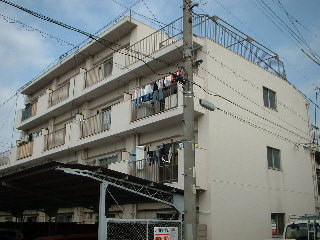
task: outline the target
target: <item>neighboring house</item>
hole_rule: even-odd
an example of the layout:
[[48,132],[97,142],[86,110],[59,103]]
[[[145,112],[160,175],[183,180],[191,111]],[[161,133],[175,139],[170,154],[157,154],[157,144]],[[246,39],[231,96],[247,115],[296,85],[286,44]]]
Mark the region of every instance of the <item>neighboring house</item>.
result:
[[[208,239],[267,239],[280,234],[288,216],[292,214],[298,215],[317,212],[318,199],[315,156],[311,138],[310,107],[307,99],[286,78],[283,65],[276,54],[216,18],[210,19],[203,18],[195,20],[194,35],[194,59],[204,61],[195,68],[194,80],[195,104],[196,172],[199,201],[199,222],[208,225]],[[19,169],[51,160],[64,162],[101,166],[183,189],[183,158],[182,143],[183,88],[169,73],[180,73],[182,64],[182,24],[180,19],[158,31],[132,18],[124,18],[101,35],[100,42],[92,41],[32,82],[24,87],[21,92],[26,96],[26,108],[18,111],[16,126],[21,132],[22,140],[0,162],[0,171],[6,171],[7,167]],[[173,218],[171,210],[159,205],[142,204],[134,207],[123,207],[134,216],[141,218]],[[94,213],[83,209],[61,209],[60,213],[62,221],[95,221]],[[214,112],[200,106],[199,99],[206,99],[218,107]],[[117,209],[111,209],[109,215],[115,217],[121,215]]]

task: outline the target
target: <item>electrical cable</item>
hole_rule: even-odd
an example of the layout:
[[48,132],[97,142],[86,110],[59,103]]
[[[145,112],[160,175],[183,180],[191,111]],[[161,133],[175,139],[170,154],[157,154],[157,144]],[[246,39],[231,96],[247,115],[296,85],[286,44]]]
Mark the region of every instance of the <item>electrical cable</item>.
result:
[[[219,94],[215,93],[213,93],[209,90],[204,88],[198,84],[194,84],[199,87],[203,90],[208,94],[213,96],[218,97],[226,101],[243,110],[257,117],[274,125],[292,134],[300,137],[307,141],[309,141],[310,140],[304,137],[303,137],[295,132],[292,131],[284,127],[283,126],[272,121],[244,107]],[[213,75],[209,72],[204,69],[207,73],[211,75],[216,79],[222,82],[223,83],[227,86],[230,86],[227,84],[219,78]],[[292,125],[291,126],[300,131],[306,135],[308,135],[308,134]],[[237,91],[237,93],[249,100],[249,98],[245,97],[244,95]],[[258,106],[260,107],[260,105],[259,105],[250,99],[251,103],[252,102]]]
[[[277,17],[284,28],[288,33],[292,38],[296,41],[295,45],[304,53],[303,48],[309,49],[310,54],[314,56],[316,59],[317,60],[313,60],[318,64],[319,64],[319,56],[315,53],[316,52],[307,45],[303,43],[303,41],[295,32],[270,8],[263,0],[256,0],[258,4],[262,7],[262,9],[258,7],[269,19],[271,21],[275,24],[280,31],[286,35],[285,33],[279,25],[266,13],[264,12],[269,10],[273,15]],[[261,10],[264,9],[265,11]],[[309,56],[308,56],[309,58],[311,57]]]
[[[14,121],[12,122],[15,123],[16,121],[17,111],[18,97],[19,96],[17,93],[16,97],[15,108]],[[14,136],[15,128],[14,124],[13,124],[13,128],[11,138],[11,147],[13,147],[13,140]]]
[[[200,51],[208,56],[216,62],[220,64],[222,67],[226,68],[237,77],[241,79],[244,82],[250,85],[255,89],[260,92],[262,92],[262,88],[243,76],[233,69],[225,64],[226,63],[221,62],[215,57],[209,54],[211,53],[201,50]],[[306,119],[301,115],[289,107],[285,104],[278,100],[277,101],[278,103],[286,109],[290,111],[300,118],[304,121],[309,121]],[[306,96],[298,90],[305,98]],[[267,109],[263,109],[266,111],[267,111]]]
[[[59,43],[61,44],[61,42],[65,44],[73,47],[77,46],[71,43],[61,39],[57,37],[47,33],[43,31],[28,25],[21,22],[15,19],[9,17],[5,15],[0,13],[0,15],[6,22],[11,23],[17,23],[26,28],[32,29],[31,30],[31,31],[35,31],[40,33],[42,37],[46,38],[46,36],[52,39],[54,39]],[[25,29],[28,31],[30,31],[30,30]],[[10,21],[7,20],[9,19]]]
[[[315,53],[312,55],[317,58],[319,58],[319,54],[318,56],[315,51],[311,48],[305,39],[303,35],[300,31],[295,24],[295,22],[299,22],[294,18],[292,17],[284,7],[282,3],[278,0],[278,5],[277,2],[273,0],[280,8],[280,9],[284,11],[287,17],[295,29],[297,31],[294,31],[292,30],[293,33],[297,32],[296,37],[297,35],[300,38],[310,51],[311,53]],[[264,0],[260,0],[262,1]],[[299,33],[299,36],[298,35]]]
[[[155,71],[144,59],[140,58],[135,55],[131,55],[122,51],[120,51],[122,46],[121,45],[99,37],[89,33],[77,28],[64,23],[53,19],[39,13],[35,12],[23,7],[6,0],[0,0],[2,2],[19,9],[27,13],[45,21],[58,25],[72,31],[77,32],[81,34],[86,36],[110,49],[120,53],[121,54],[135,58],[143,62],[154,74],[159,75],[163,75],[167,73],[162,73],[162,74]],[[160,62],[165,63],[169,66],[168,62],[160,59],[151,57],[150,55],[142,54],[145,57],[149,57]],[[136,51],[132,50],[128,50],[135,54],[141,54],[141,52]],[[117,47],[119,48],[114,48]]]
[[[271,48],[265,40],[259,36],[257,36],[259,35],[241,20],[241,19],[231,12],[231,10],[226,7],[220,2],[216,0],[213,0],[222,7],[228,14],[232,16],[241,24],[245,27],[259,39],[260,42],[260,40],[266,45],[270,50]],[[295,66],[286,58],[282,56],[281,56],[286,62],[288,64],[294,69],[307,81],[309,81],[309,79]],[[206,14],[205,11],[200,8],[205,14]]]

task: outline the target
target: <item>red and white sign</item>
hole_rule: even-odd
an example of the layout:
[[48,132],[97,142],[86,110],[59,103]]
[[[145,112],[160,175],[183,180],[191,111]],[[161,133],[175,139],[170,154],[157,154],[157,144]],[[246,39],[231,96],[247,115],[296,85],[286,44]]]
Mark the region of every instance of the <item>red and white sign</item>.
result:
[[178,227],[154,227],[154,240],[178,240]]

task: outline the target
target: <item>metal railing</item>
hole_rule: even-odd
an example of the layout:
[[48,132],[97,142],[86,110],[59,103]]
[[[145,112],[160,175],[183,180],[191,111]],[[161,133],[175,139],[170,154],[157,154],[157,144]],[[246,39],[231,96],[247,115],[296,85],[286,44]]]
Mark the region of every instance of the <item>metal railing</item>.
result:
[[198,16],[194,17],[193,34],[199,37],[204,38],[208,38],[212,40],[222,46],[232,51],[250,61],[281,78],[286,79],[286,77],[283,63],[279,59],[278,55],[269,49],[255,41],[237,29],[217,17]]
[[17,159],[22,159],[27,157],[32,156],[33,152],[33,141],[31,141],[22,145],[18,146],[18,155]]
[[22,111],[22,116],[21,121],[23,121],[35,115],[36,115],[37,109],[37,101],[36,101],[34,102],[33,102],[27,105]]
[[44,136],[44,149],[45,151],[51,149],[65,144],[66,127],[63,128],[52,132]]
[[168,183],[177,182],[178,180],[178,162],[176,158],[174,158],[170,161],[169,162],[167,155],[164,160],[164,158],[158,160],[149,158],[150,159],[144,159],[135,161],[130,163],[131,167],[131,174],[134,176],[155,182],[164,182]]
[[[230,50],[270,72],[286,80],[286,77],[283,63],[279,59],[278,55],[269,49],[255,41],[237,29],[217,17],[195,16],[193,20],[193,34],[198,37],[210,39],[222,46]],[[126,48],[126,56],[125,65],[127,66],[148,57],[162,48],[178,41],[183,38],[182,18],[180,18],[171,23],[141,40]]]
[[[131,117],[132,121],[133,121],[156,114],[161,112],[178,106],[178,92],[176,83],[172,85],[155,91],[149,94],[136,98],[131,101]],[[162,96],[159,100],[159,96]]]
[[81,138],[87,137],[104,131],[110,129],[111,123],[111,110],[107,110],[109,111],[104,111],[96,115],[90,117],[81,121]]
[[107,60],[99,65],[92,68],[85,72],[84,76],[85,80],[85,88],[89,87],[99,82],[100,82],[112,74],[113,62],[112,58]]
[[69,97],[69,94],[70,82],[67,82],[67,83],[55,90],[49,94],[49,107],[50,107],[57,104],[61,102]]
[[125,62],[126,66],[133,64],[147,57],[156,52],[162,48],[170,45],[183,38],[182,29],[182,18],[180,18],[167,25],[155,32],[139,41],[132,45],[124,49],[126,55]]
[[5,151],[1,153],[0,154],[0,166],[6,165],[9,164],[11,152],[12,151],[8,150],[6,151]]

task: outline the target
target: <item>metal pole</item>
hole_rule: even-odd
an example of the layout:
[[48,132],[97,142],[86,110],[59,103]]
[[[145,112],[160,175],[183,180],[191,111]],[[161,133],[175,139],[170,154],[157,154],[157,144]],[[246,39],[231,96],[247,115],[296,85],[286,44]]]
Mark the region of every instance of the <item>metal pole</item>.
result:
[[185,207],[184,214],[184,240],[196,240],[196,226],[197,222],[196,211],[196,187],[195,164],[195,148],[194,125],[194,111],[193,88],[193,64],[192,47],[193,47],[192,40],[192,0],[183,0],[183,42],[184,64],[186,73],[185,77],[187,80],[184,85],[184,90],[183,97],[184,95],[183,118],[184,154],[184,203]]
[[102,182],[101,184],[100,182],[100,189],[99,208],[99,218],[98,235],[98,239],[101,240],[106,240],[107,238],[107,228],[106,211],[106,207],[107,209],[106,202],[106,190],[108,185],[106,183]]

